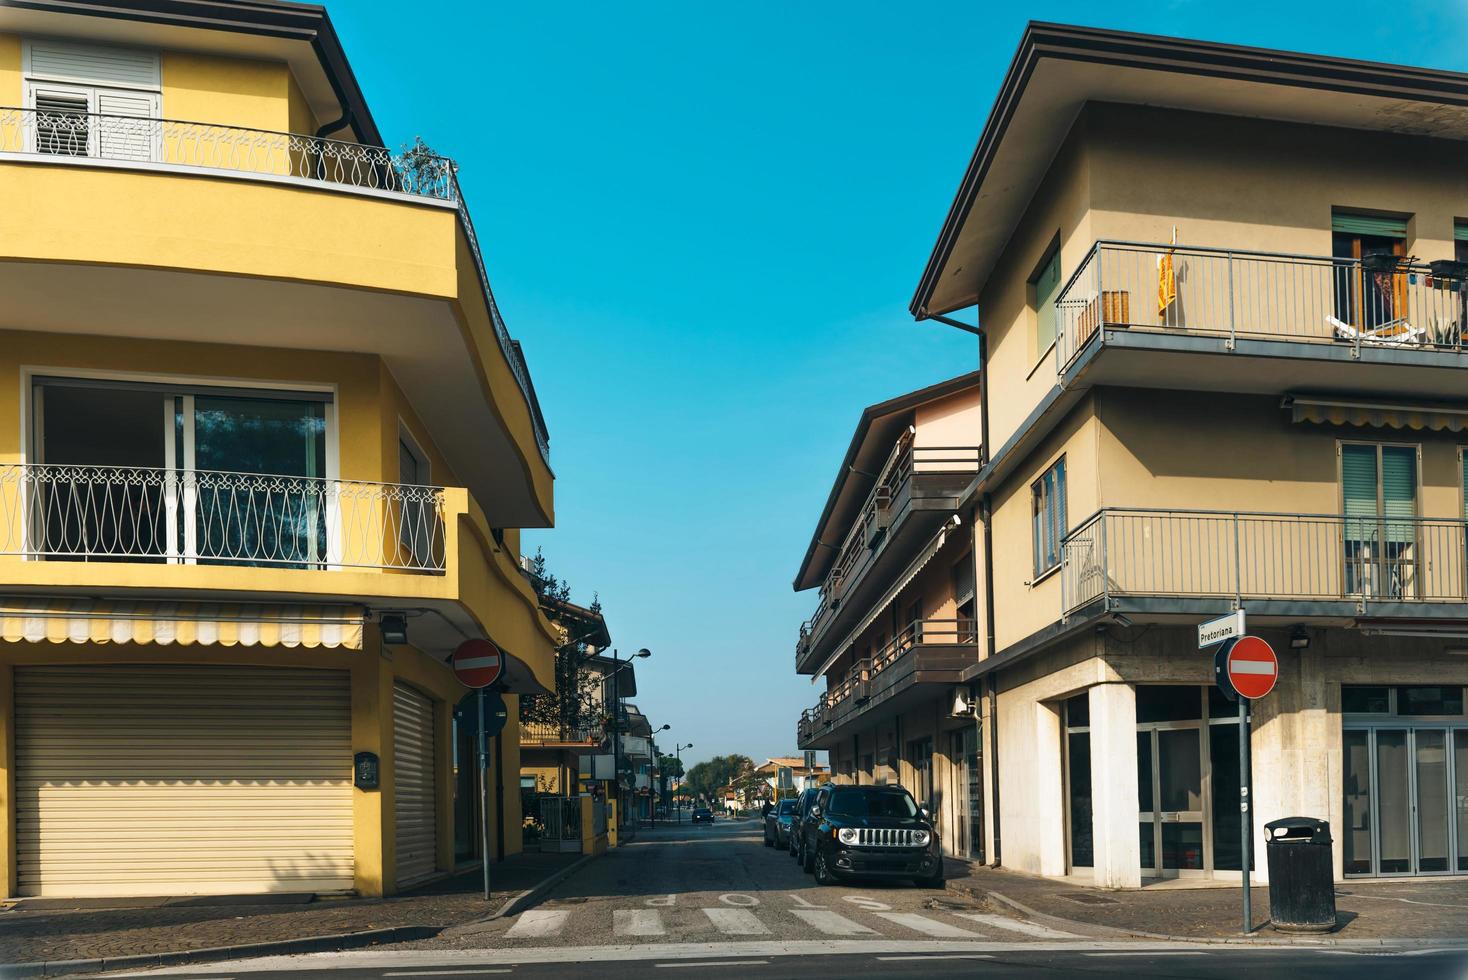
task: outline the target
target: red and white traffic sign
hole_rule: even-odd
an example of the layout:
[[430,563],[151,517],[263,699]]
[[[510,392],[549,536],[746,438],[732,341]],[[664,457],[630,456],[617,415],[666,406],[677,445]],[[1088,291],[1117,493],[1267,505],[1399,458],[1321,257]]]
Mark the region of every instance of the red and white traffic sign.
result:
[[452,656],[452,666],[459,680],[467,687],[476,689],[489,686],[500,678],[503,668],[503,654],[492,642],[482,639],[470,639],[460,644]]
[[1278,678],[1278,660],[1271,646],[1263,639],[1252,635],[1239,638],[1228,652],[1226,666],[1228,679],[1239,695],[1252,700],[1262,698],[1271,692]]

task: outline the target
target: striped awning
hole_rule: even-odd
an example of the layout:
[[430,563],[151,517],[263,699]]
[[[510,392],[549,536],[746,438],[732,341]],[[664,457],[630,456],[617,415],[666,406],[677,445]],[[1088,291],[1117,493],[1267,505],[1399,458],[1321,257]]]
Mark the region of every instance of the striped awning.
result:
[[14,598],[0,602],[0,642],[113,643],[362,649],[364,610],[360,607],[340,605],[246,604],[66,599],[28,600]]
[[1292,411],[1292,421],[1370,427],[1458,432],[1468,429],[1468,407],[1402,404],[1369,401],[1290,396],[1285,399],[1284,406]]

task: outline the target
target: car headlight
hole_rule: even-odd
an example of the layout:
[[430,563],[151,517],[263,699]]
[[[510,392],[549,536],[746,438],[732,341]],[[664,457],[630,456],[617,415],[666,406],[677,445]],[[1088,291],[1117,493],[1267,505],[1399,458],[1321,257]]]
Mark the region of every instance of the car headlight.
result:
[[857,844],[858,834],[856,828],[842,828],[837,833],[838,839],[842,844],[851,845]]
[[923,830],[913,831],[912,839],[915,846],[927,846],[930,840],[930,835],[928,831]]

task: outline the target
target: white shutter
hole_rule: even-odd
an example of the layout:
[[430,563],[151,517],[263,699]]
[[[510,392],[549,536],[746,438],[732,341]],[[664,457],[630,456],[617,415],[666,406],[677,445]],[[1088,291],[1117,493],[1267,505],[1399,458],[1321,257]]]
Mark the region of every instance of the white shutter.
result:
[[39,153],[72,156],[92,156],[90,136],[91,116],[90,93],[86,90],[38,88],[32,92],[32,101],[35,112],[34,118],[33,151]]
[[396,884],[400,890],[422,881],[436,872],[436,833],[434,723],[433,702],[408,685],[394,684],[394,800],[396,855]]
[[350,686],[346,671],[236,667],[142,665],[15,668],[15,827],[19,894],[30,896],[89,897],[347,890],[355,886]]
[[157,116],[158,96],[150,93],[113,92],[101,90],[97,93],[97,112],[101,115],[96,121],[98,132],[99,156],[106,159],[139,160],[146,161],[156,159],[155,148],[159,141],[158,124],[152,120]]
[[29,78],[155,90],[161,87],[160,58],[156,52],[52,40],[31,40],[26,43],[27,61],[25,71]]

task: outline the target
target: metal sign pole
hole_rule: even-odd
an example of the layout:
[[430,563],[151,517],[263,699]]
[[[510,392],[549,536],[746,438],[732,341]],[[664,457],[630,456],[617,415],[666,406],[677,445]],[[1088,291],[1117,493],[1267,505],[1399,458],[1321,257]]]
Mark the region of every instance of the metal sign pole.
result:
[[478,719],[478,747],[481,801],[481,844],[484,898],[487,902],[491,896],[489,848],[489,839],[490,833],[488,812],[489,808],[488,743],[486,721],[486,688],[480,687],[477,693]]
[[1240,793],[1241,828],[1242,832],[1241,846],[1242,904],[1243,934],[1248,935],[1252,930],[1251,888],[1250,875],[1252,840],[1252,813],[1251,800],[1252,782],[1250,756],[1250,731],[1248,715],[1250,700],[1242,695],[1238,697],[1239,713],[1239,732],[1240,744],[1239,757],[1241,784]]

